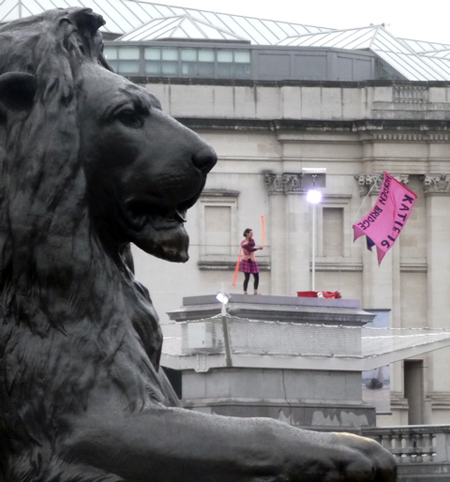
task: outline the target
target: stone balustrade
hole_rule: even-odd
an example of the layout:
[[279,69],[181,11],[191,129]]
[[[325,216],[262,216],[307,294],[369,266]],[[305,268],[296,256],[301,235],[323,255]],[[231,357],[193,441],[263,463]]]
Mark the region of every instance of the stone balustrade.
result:
[[450,425],[415,425],[413,426],[398,426],[361,429],[361,434],[377,441],[394,455],[399,467],[399,481],[405,482],[410,480],[423,481],[450,480]]

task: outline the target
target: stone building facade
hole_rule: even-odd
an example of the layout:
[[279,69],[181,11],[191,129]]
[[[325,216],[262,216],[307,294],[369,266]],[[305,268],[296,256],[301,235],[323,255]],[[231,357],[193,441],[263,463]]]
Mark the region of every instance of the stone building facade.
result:
[[[344,298],[360,300],[363,308],[369,310],[389,310],[391,328],[449,328],[450,301],[447,292],[450,282],[449,218],[450,206],[450,85],[442,83],[378,82],[350,83],[324,82],[177,82],[160,81],[144,85],[160,99],[165,110],[196,131],[215,147],[220,161],[210,175],[201,199],[188,213],[187,229],[191,237],[190,260],[186,265],[171,265],[134,250],[137,276],[148,286],[164,327],[166,336],[177,336],[164,313],[178,307],[183,296],[213,293],[223,288],[232,293],[241,293],[242,278],[232,287],[232,282],[243,229],[253,227],[257,244],[262,240],[261,214],[265,220],[265,247],[257,256],[262,268],[260,290],[263,294],[296,296],[296,292],[311,290],[312,246],[312,207],[306,200],[302,168],[326,168],[326,186],[321,189],[324,198],[317,208],[317,221],[315,271],[315,290],[339,291]],[[379,415],[378,425],[447,423],[450,412],[450,378],[445,374],[450,361],[450,349],[443,349],[391,366],[391,414]],[[409,187],[418,197],[408,223],[393,248],[378,267],[376,254],[367,250],[363,237],[353,243],[352,225],[367,213],[375,201],[381,184],[383,171],[387,171]]]

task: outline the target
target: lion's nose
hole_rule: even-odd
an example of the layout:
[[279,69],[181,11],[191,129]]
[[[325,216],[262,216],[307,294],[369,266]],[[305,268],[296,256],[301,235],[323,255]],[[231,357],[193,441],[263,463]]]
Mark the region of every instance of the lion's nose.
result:
[[217,161],[217,156],[214,150],[209,146],[205,146],[195,153],[192,159],[194,165],[206,174],[208,172],[213,168]]

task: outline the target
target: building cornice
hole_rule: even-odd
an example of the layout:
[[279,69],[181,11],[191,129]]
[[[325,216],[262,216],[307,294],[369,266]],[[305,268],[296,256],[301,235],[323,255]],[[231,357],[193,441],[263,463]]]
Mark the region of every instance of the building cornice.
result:
[[365,141],[409,142],[421,142],[425,141],[446,142],[450,141],[450,121],[434,120],[410,120],[400,119],[396,120],[374,119],[350,121],[342,120],[266,119],[219,118],[203,117],[176,117],[179,122],[192,129],[199,130],[268,131],[279,133],[284,132],[331,132],[360,134]]
[[[438,87],[446,87],[450,85],[450,81],[423,81],[393,80],[375,80],[355,81],[309,80],[297,80],[293,79],[283,80],[257,80],[251,79],[197,78],[191,77],[187,78],[161,77],[129,76],[124,76],[135,83],[150,85],[160,84],[169,85],[207,85],[255,87],[295,87],[297,86],[329,88],[352,88],[359,89],[369,87],[392,87],[398,90],[402,89]],[[119,42],[112,42],[108,46],[117,46]],[[128,41],[126,45],[131,45]],[[165,47],[168,44],[164,42]],[[397,96],[401,98],[401,94]]]

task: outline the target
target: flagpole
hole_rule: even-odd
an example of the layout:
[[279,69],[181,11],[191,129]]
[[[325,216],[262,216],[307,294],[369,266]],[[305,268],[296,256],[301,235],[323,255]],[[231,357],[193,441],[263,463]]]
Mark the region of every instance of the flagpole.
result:
[[312,266],[311,287],[311,291],[315,291],[315,264],[316,236],[316,212],[317,206],[316,204],[312,204]]
[[312,263],[311,286],[311,291],[315,291],[315,264],[316,250],[316,214],[317,204],[320,203],[322,196],[321,192],[316,189],[316,181],[317,175],[312,173],[312,187],[308,191],[306,197],[307,201],[312,205],[312,215],[311,219],[312,223],[312,247],[311,251],[312,255]]

